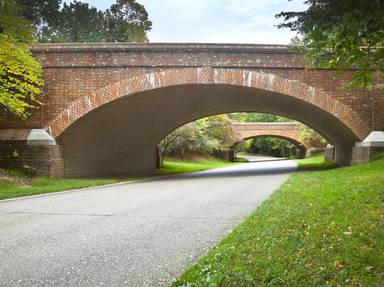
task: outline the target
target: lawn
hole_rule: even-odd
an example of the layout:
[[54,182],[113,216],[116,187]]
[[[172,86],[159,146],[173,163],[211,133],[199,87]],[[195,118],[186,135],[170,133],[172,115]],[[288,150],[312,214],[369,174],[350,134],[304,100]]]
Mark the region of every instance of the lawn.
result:
[[194,172],[206,170],[216,168],[228,166],[238,163],[234,162],[229,162],[214,158],[209,160],[202,160],[184,161],[173,159],[168,159],[164,160],[163,167],[157,171],[157,175],[163,175],[183,173],[190,172]]
[[[41,177],[31,178],[23,177],[18,173],[15,175],[10,177],[11,180],[0,180],[0,200],[5,199],[53,192],[90,187],[121,182],[137,180],[141,180],[144,178],[112,179],[64,179]],[[157,175],[168,175],[188,172],[192,172],[227,166],[235,163],[223,161],[214,158],[207,160],[182,161],[173,159],[167,159],[164,163],[164,168],[157,171]]]
[[366,164],[323,171],[297,172],[276,192],[260,206],[213,249],[183,273],[180,278],[174,281],[172,286],[303,286],[384,286],[384,155],[376,160]]
[[301,170],[323,170],[337,167],[337,163],[329,161],[325,160],[325,159],[324,155],[318,155],[316,156],[310,157],[302,159],[298,159],[294,161],[298,164],[298,169]]
[[0,180],[0,199],[5,199],[24,196],[47,193],[61,191],[66,190],[83,188],[114,183],[118,182],[118,180],[110,179],[67,179],[49,178],[40,177],[29,180],[28,184],[22,184],[15,182]]

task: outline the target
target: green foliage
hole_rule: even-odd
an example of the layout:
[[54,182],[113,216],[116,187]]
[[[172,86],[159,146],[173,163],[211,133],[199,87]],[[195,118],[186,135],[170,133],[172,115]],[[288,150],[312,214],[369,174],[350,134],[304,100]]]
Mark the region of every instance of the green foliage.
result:
[[31,23],[35,28],[35,38],[40,40],[50,38],[54,32],[52,27],[56,26],[61,19],[60,15],[60,10],[61,0],[15,0],[21,9],[21,14],[24,19]]
[[350,88],[354,87],[365,88],[379,87],[383,89],[384,67],[383,63],[384,57],[384,19],[383,15],[384,7],[384,1],[378,0],[306,0],[305,2],[308,6],[307,11],[297,12],[282,12],[275,16],[284,18],[284,23],[280,24],[278,28],[288,28],[301,34],[303,47],[302,49],[313,68],[326,68],[335,69],[340,72],[352,67],[358,68],[353,80],[345,87]]
[[119,0],[104,12],[86,3],[75,1],[68,3],[64,2],[62,6],[60,0],[47,1],[41,0],[36,1],[26,0],[17,0],[21,5],[24,17],[32,22],[36,28],[36,32],[37,39],[41,42],[138,42],[148,41],[146,33],[150,31],[152,23],[148,18],[148,14],[144,6],[136,2],[136,0]]
[[182,158],[185,150],[190,149],[192,145],[196,140],[198,130],[197,129],[195,123],[190,123],[176,129],[169,134],[162,140],[160,142],[158,146],[160,154],[161,162],[162,166],[165,156],[171,152],[177,153],[180,158]]
[[[235,142],[239,140],[232,127],[232,123],[229,118],[226,114],[212,116],[197,120],[196,123],[203,135],[208,139],[208,143],[206,149],[210,152],[214,150],[225,150],[230,148]],[[201,149],[205,149],[202,146]]]
[[300,124],[300,139],[302,143],[312,147],[319,147],[324,146],[328,143],[327,142],[322,136],[312,129],[307,126],[302,124],[301,126]]
[[0,106],[4,112],[11,112],[19,116],[24,117],[29,114],[28,109],[41,105],[37,96],[41,93],[40,89],[43,83],[42,76],[42,69],[40,63],[32,56],[27,45],[32,40],[32,30],[29,24],[20,17],[18,8],[14,1],[10,0],[5,0],[0,3],[0,101]]
[[138,3],[134,0],[117,0],[116,4],[113,4],[105,13],[105,19],[107,27],[106,41],[114,41],[123,42],[125,41],[142,42],[148,41],[146,33],[151,30],[152,24],[148,17],[148,14],[144,6]]
[[94,7],[90,6],[86,3],[75,1],[68,4],[65,2],[58,15],[59,19],[54,26],[54,35],[51,35],[51,38],[43,38],[42,41],[65,42],[102,42],[104,39],[104,22],[103,13]]
[[4,110],[9,111],[19,116],[25,117],[29,114],[28,109],[40,105],[40,103],[37,97],[41,92],[40,88],[43,83],[41,76],[42,74],[41,64],[31,55],[27,45],[21,43],[6,35],[0,35],[0,105]]
[[30,43],[33,39],[33,31],[32,27],[28,21],[24,19],[21,15],[21,10],[15,1],[11,0],[2,0],[0,3],[0,34],[5,35],[12,39],[22,43]]
[[184,152],[188,150],[193,151],[197,151],[211,153],[216,150],[225,150],[230,148],[239,139],[234,131],[230,120],[227,115],[217,115],[198,120],[180,127],[169,134],[159,143],[160,154],[162,159],[171,152],[181,158],[183,158]]
[[280,116],[271,114],[259,113],[232,113],[228,114],[229,118],[236,122],[286,122],[291,121],[293,120]]
[[290,157],[292,153],[296,155],[295,145],[287,140],[275,137],[255,137],[257,138],[250,139],[244,142],[238,147],[236,149],[237,151],[241,151],[253,154],[261,154],[273,156],[278,157]]
[[197,286],[201,287],[220,286],[299,286],[381,286],[384,281],[384,217],[383,213],[384,201],[384,156],[377,160],[364,165],[323,171],[295,173],[281,188],[259,206],[252,214],[205,256],[183,273],[180,278],[173,282],[171,286]]

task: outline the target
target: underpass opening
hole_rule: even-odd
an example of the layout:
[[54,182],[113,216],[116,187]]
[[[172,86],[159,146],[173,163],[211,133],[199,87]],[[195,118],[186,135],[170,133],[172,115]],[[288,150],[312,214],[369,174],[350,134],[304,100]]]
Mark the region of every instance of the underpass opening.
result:
[[[253,154],[264,155],[281,158],[305,158],[307,151],[307,147],[302,143],[293,138],[280,135],[272,134],[262,134],[244,138],[242,142],[237,143],[234,149],[237,152],[241,151],[250,152]],[[274,147],[272,143],[268,142],[269,139],[278,139],[282,141],[279,146]],[[247,145],[250,147],[238,148],[243,144],[249,142],[249,141],[253,141]],[[255,140],[264,140],[267,142],[260,142],[262,143],[255,142]]]

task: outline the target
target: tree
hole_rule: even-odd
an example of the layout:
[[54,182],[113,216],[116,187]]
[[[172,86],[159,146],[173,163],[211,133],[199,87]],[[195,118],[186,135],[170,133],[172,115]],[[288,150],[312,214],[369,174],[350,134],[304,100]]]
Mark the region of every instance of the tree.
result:
[[308,146],[313,147],[318,147],[325,146],[327,142],[322,136],[312,129],[307,126],[303,124],[301,124],[300,127],[300,139],[302,143]]
[[290,156],[290,153],[287,154],[287,152],[297,147],[292,143],[284,139],[279,138],[275,137],[258,137],[247,140],[239,148],[239,150],[244,151],[250,153],[258,154],[262,154],[279,157]]
[[160,164],[162,167],[165,156],[172,151],[176,151],[182,158],[184,150],[188,148],[191,142],[195,140],[196,127],[194,123],[190,123],[176,129],[167,135],[159,144]]
[[208,138],[213,142],[215,142],[215,145],[212,145],[212,150],[226,150],[230,148],[235,143],[240,140],[239,135],[235,133],[232,123],[228,116],[225,113],[224,114],[212,116],[198,120],[198,124],[204,123],[205,128],[204,131]]
[[17,0],[17,3],[20,7],[21,12],[21,16],[26,20],[33,24],[35,28],[35,36],[38,41],[45,42],[50,41],[54,34],[54,29],[57,25],[60,18],[60,12],[61,0]]
[[75,1],[68,4],[64,3],[63,7],[59,14],[59,19],[55,24],[51,38],[46,40],[49,40],[55,42],[100,42],[104,41],[106,32],[104,26],[105,22],[103,12],[94,7],[90,6],[86,3]]
[[287,28],[297,32],[301,35],[303,45],[302,50],[312,67],[335,69],[340,73],[349,68],[358,68],[353,79],[346,87],[372,88],[382,88],[384,75],[384,18],[383,14],[384,8],[384,0],[307,0],[303,3],[308,4],[308,9],[300,12],[282,12],[275,17],[283,18],[284,22],[278,25],[279,28]]
[[36,106],[40,104],[37,97],[41,92],[40,88],[43,83],[41,76],[42,70],[40,63],[32,56],[27,45],[32,41],[32,35],[33,31],[29,23],[21,18],[19,9],[15,2],[11,0],[5,0],[0,2],[0,90],[0,106],[4,112],[11,112],[19,116],[25,117],[29,114],[28,109]]
[[0,0],[0,34],[5,35],[14,39],[22,43],[28,43],[32,42],[33,38],[33,29],[29,22],[21,16],[21,10],[15,1],[11,0]]
[[24,17],[32,22],[37,31],[36,35],[39,42],[44,42],[140,42],[147,41],[147,33],[150,31],[152,23],[148,18],[148,14],[144,6],[136,2],[136,0],[119,0],[108,9],[106,11],[102,11],[88,4],[76,0],[72,2],[63,4],[61,9],[61,0],[53,0],[49,1],[43,0],[17,0],[21,5]]
[[144,6],[136,2],[136,0],[117,0],[116,4],[111,5],[110,9],[105,12],[106,29],[109,33],[106,33],[106,41],[129,42],[127,41],[144,42],[148,40],[146,34],[151,30],[152,22],[148,19],[148,14]]
[[172,153],[183,159],[185,151],[198,151],[204,153],[212,153],[215,151],[226,150],[233,146],[234,143],[239,141],[240,139],[233,129],[232,124],[227,115],[215,115],[217,116],[206,117],[187,124],[176,129],[165,137],[159,144],[159,150],[161,158],[161,164],[165,155]]

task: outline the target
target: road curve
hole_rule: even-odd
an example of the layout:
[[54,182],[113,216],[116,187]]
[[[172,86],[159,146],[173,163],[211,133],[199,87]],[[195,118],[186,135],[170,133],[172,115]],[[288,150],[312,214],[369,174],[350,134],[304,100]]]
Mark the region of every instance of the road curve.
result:
[[297,167],[293,161],[277,161],[253,162],[208,171],[85,190],[54,194],[48,196],[24,198],[12,201],[0,201],[0,286],[157,286],[169,283],[172,278],[178,276],[182,270],[211,248],[260,203],[282,184]]

